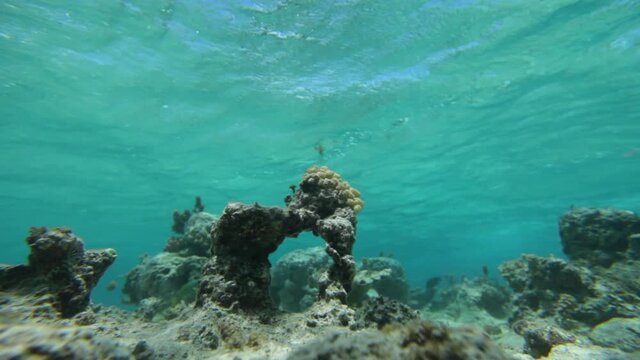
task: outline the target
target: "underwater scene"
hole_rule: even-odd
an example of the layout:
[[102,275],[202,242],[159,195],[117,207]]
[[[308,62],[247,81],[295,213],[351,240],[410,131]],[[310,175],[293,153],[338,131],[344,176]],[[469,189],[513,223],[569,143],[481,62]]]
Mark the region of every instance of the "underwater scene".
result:
[[165,359],[292,360],[401,359],[455,360],[640,360],[640,0],[56,0],[0,0],[0,360],[70,359],[157,360]]

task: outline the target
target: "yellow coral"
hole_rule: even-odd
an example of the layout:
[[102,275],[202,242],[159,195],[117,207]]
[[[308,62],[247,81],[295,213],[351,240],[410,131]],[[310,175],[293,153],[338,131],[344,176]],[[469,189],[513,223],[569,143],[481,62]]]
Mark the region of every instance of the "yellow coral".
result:
[[313,177],[319,178],[318,185],[323,188],[336,189],[339,193],[343,200],[355,213],[359,213],[364,208],[364,201],[361,199],[359,191],[351,186],[348,182],[344,181],[339,174],[331,170],[325,166],[316,166],[314,165],[307,169],[302,180],[304,182]]

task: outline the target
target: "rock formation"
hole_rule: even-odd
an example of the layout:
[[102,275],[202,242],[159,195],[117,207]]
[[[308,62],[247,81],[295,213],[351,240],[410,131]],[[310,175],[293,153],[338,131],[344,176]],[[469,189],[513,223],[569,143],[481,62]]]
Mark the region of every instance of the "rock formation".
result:
[[44,292],[52,295],[55,308],[59,311],[62,317],[71,317],[83,311],[89,305],[91,292],[103,274],[116,258],[116,253],[114,249],[85,250],[83,242],[70,229],[59,227],[49,229],[44,227],[32,227],[26,241],[31,250],[27,265],[7,266],[0,267],[0,291],[14,291],[27,293]]
[[319,297],[325,299],[338,299],[345,303],[355,272],[355,262],[352,255],[352,248],[355,241],[356,215],[364,205],[357,190],[353,188],[336,173],[325,167],[313,166],[306,171],[297,191],[285,198],[286,207],[265,207],[256,203],[251,205],[236,203],[228,204],[212,232],[212,257],[203,269],[203,278],[199,287],[197,304],[202,305],[209,300],[226,307],[238,307],[244,309],[256,309],[273,307],[269,292],[271,276],[268,257],[288,237],[297,237],[302,231],[311,231],[314,235],[322,237],[326,243],[325,252],[334,260],[332,265],[319,281]]

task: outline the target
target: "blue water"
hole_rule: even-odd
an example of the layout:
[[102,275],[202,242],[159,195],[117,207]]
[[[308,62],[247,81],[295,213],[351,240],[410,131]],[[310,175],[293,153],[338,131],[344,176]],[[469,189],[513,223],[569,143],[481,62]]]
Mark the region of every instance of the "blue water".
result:
[[[479,274],[482,265],[495,266],[524,252],[561,255],[556,219],[572,205],[620,207],[640,212],[640,0],[561,0],[534,2],[525,0],[391,1],[386,0],[274,1],[191,0],[137,1],[56,1],[8,0],[0,2],[0,263],[24,263],[28,251],[23,241],[30,225],[68,226],[84,239],[87,247],[115,247],[120,257],[102,280],[121,280],[142,254],[160,252],[170,232],[172,209],[192,208],[194,195],[202,196],[208,212],[219,213],[229,200],[278,205],[310,164],[327,164],[360,190],[367,205],[359,217],[356,257],[391,253],[404,264],[412,284],[419,287],[428,276],[447,274]],[[297,247],[320,245],[321,241],[309,235],[286,242],[276,255]],[[117,303],[120,297],[99,287],[93,297],[102,303]],[[314,148],[321,143],[325,151],[322,157]]]

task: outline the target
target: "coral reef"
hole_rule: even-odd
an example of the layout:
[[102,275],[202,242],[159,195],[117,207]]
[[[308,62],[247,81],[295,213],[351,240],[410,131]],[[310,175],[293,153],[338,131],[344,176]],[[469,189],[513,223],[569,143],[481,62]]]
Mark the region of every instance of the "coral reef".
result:
[[[358,194],[329,169],[315,167],[308,170],[296,192],[286,198],[287,208],[229,203],[220,218],[203,212],[201,202],[184,222],[183,234],[170,239],[167,250],[153,257],[145,257],[128,275],[123,289],[126,300],[139,306],[136,312],[90,304],[90,291],[116,256],[113,250],[85,250],[82,241],[66,228],[32,228],[27,239],[31,251],[27,265],[0,267],[0,358],[19,359],[45,358],[137,360],[184,359],[461,359],[535,359],[637,359],[640,354],[640,283],[639,238],[631,212],[609,209],[573,209],[560,220],[562,241],[570,260],[526,254],[501,266],[500,271],[514,292],[489,277],[489,268],[484,265],[481,278],[451,276],[431,278],[420,291],[410,291],[400,262],[384,257],[364,259],[357,271],[351,251],[355,240],[356,214],[363,206]],[[306,230],[324,239],[327,247],[300,250],[284,255],[272,270],[267,257],[288,237],[294,237]],[[210,244],[210,257],[198,256]],[[406,305],[423,304],[420,313]],[[458,325],[473,323],[481,330]]]
[[194,208],[191,210],[185,210],[181,212],[174,210],[173,215],[173,220],[172,229],[175,233],[182,234],[185,232],[185,228],[188,221],[194,213],[196,214],[204,211],[204,206],[202,203],[200,196],[196,196],[195,201]]
[[286,311],[301,311],[307,309],[317,300],[319,291],[319,283],[321,276],[331,267],[331,260],[322,247],[312,247],[312,248],[296,250],[288,253],[281,257],[276,263],[272,269],[271,274],[272,278],[270,290],[271,296],[276,306],[280,309]]
[[383,297],[378,297],[366,300],[358,310],[358,321],[365,327],[375,326],[380,329],[389,324],[398,323],[406,323],[420,318],[419,313],[408,306],[396,300]]
[[189,217],[185,219],[183,225],[181,225],[181,232],[177,235],[169,238],[165,247],[164,251],[169,252],[176,253],[182,256],[192,256],[209,257],[211,246],[211,229],[218,219],[217,216],[201,211],[188,212]]
[[559,229],[564,253],[573,261],[583,261],[590,265],[599,265],[607,267],[616,261],[625,258],[630,247],[630,237],[640,235],[640,217],[630,211],[614,209],[580,208],[573,208],[559,219]]
[[547,356],[553,347],[562,344],[573,343],[577,341],[576,337],[572,334],[551,326],[544,326],[540,327],[537,327],[526,329],[523,334],[525,342],[524,351],[536,358],[543,356]]
[[[533,255],[523,255],[520,259],[504,263],[501,267],[502,274],[517,294],[515,300],[516,310],[510,320],[511,324],[526,319],[545,318],[561,327],[569,330],[584,327],[591,327],[615,317],[634,317],[640,315],[640,297],[632,292],[628,292],[628,288],[638,288],[638,278],[619,278],[608,273],[618,267],[593,269],[571,264],[561,259],[550,257],[546,258]],[[625,263],[623,267],[637,276],[639,271],[637,265]]]
[[[173,253],[168,253],[164,252],[152,257],[147,257],[143,258],[142,262],[135,267],[127,274],[125,284],[122,290],[124,294],[123,299],[124,303],[138,303],[147,298],[154,297],[159,299],[163,302],[170,302],[173,300],[173,304],[164,304],[165,306],[174,304],[179,301],[174,299],[183,293],[185,287],[195,289],[197,283],[200,277],[202,267],[206,261],[206,258],[194,256],[183,257]],[[187,302],[192,302],[195,298],[195,291],[190,299],[188,296],[183,300]]]
[[404,270],[398,260],[387,257],[374,257],[372,258],[363,258],[362,264],[358,269],[353,281],[352,290],[348,297],[349,303],[355,305],[360,303],[371,297],[383,296],[392,299],[407,303],[409,298],[409,286],[407,282]]
[[59,227],[49,229],[44,227],[32,227],[26,239],[31,251],[29,256],[27,265],[7,266],[0,267],[0,290],[30,293],[43,291],[52,295],[55,307],[63,317],[71,317],[81,312],[89,305],[91,292],[103,274],[116,258],[116,253],[114,249],[85,250],[83,242],[70,229]]
[[142,257],[140,263],[128,272],[123,289],[122,301],[126,303],[139,304],[139,313],[144,319],[151,320],[158,317],[171,317],[173,313],[171,308],[182,303],[194,303],[196,291],[202,272],[202,268],[206,262],[210,253],[211,241],[210,232],[217,220],[217,216],[204,212],[204,208],[198,196],[193,211],[184,211],[190,216],[183,222],[183,233],[169,238],[163,252],[151,257],[146,255]]
[[459,282],[450,283],[449,286],[438,291],[429,303],[429,307],[431,311],[441,311],[456,317],[460,314],[474,308],[476,313],[484,311],[494,318],[503,319],[507,317],[511,310],[510,304],[511,298],[511,294],[509,290],[501,285],[484,277],[481,278],[465,279]]
[[[547,356],[555,359],[554,350],[559,344],[584,341],[586,335],[596,344],[619,348],[629,352],[638,351],[637,347],[625,345],[638,340],[632,325],[619,326],[623,323],[634,324],[632,319],[640,317],[640,263],[634,256],[634,241],[638,228],[638,217],[629,211],[610,209],[580,209],[572,209],[559,219],[560,232],[563,248],[570,260],[526,254],[519,259],[506,262],[500,266],[501,273],[515,292],[514,304],[516,308],[510,317],[509,322],[515,331],[524,336],[526,342],[525,351],[536,357]],[[604,341],[616,332],[618,343]]]
[[302,231],[309,231],[325,240],[327,253],[334,261],[329,270],[322,275],[319,282],[319,297],[325,299],[339,299],[345,303],[355,272],[355,262],[352,255],[352,248],[355,241],[356,213],[362,209],[363,204],[358,192],[341,179],[339,175],[325,167],[313,166],[306,171],[297,191],[285,199],[286,208],[261,206],[256,203],[251,205],[232,203],[227,205],[212,232],[212,256],[203,269],[203,277],[198,290],[197,304],[201,306],[209,300],[223,306],[250,309],[269,308],[273,306],[269,295],[270,271],[269,254],[275,251],[286,237],[297,237]]

